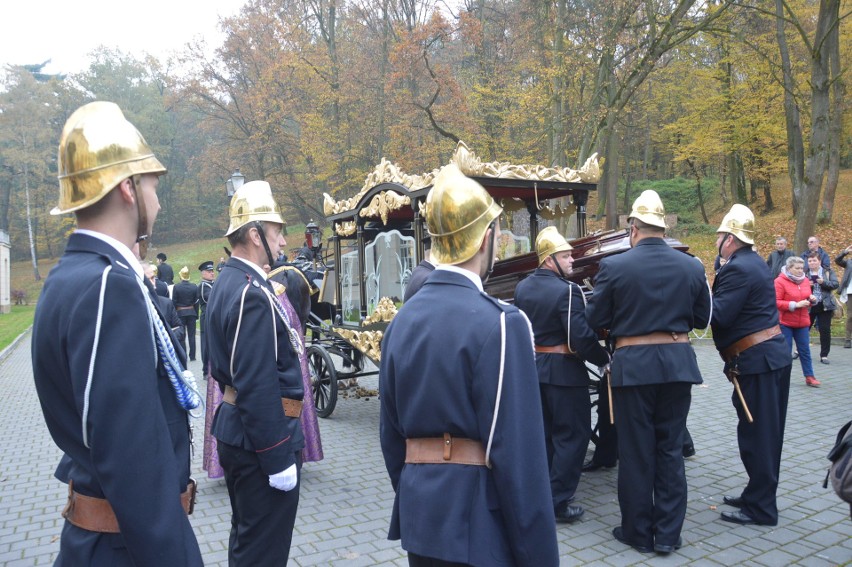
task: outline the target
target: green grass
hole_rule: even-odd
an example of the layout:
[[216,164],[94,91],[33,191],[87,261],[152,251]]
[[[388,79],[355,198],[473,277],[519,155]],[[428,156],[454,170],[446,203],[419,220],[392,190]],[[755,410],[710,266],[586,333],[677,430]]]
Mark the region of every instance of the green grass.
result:
[[9,314],[0,314],[0,352],[11,344],[19,335],[32,325],[35,307],[35,305],[13,305]]

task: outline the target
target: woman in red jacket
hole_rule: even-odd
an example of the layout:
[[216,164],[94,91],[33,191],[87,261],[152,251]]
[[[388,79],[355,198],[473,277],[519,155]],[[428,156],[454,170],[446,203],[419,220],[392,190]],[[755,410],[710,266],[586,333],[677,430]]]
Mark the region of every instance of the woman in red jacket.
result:
[[774,282],[776,294],[776,304],[778,308],[781,330],[791,348],[795,339],[806,384],[812,387],[820,387],[820,382],[814,377],[813,367],[809,343],[810,316],[809,309],[816,299],[812,292],[811,283],[804,273],[804,260],[800,257],[794,256],[787,259],[786,264]]

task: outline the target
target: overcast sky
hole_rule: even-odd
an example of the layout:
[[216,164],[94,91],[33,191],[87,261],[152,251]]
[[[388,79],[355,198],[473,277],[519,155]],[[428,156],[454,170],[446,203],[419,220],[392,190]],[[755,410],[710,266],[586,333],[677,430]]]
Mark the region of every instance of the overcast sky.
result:
[[0,67],[10,64],[27,64],[40,63],[48,59],[53,60],[44,70],[49,73],[73,73],[87,69],[89,60],[88,54],[100,45],[120,49],[140,58],[145,51],[161,58],[177,50],[197,36],[203,36],[213,48],[222,43],[217,24],[219,18],[235,15],[247,0],[148,0],[133,2],[118,0],[0,0],[0,21],[3,29],[0,33]]

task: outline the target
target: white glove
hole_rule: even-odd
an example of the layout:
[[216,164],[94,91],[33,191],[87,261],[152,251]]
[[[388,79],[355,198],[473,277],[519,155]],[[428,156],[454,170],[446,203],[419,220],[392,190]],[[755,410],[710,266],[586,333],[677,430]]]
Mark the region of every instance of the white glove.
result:
[[296,463],[285,470],[279,473],[273,475],[269,475],[269,482],[270,486],[276,489],[284,491],[289,491],[296,487],[298,479]]

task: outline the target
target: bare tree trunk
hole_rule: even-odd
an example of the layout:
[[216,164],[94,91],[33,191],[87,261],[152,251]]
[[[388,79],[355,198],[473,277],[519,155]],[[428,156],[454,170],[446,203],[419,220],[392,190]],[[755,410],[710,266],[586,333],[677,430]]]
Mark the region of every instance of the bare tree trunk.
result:
[[840,166],[840,154],[843,125],[843,115],[845,104],[845,83],[843,79],[840,62],[839,37],[840,20],[832,28],[827,39],[827,47],[829,52],[833,99],[830,110],[829,133],[829,147],[827,181],[822,203],[822,209],[818,218],[820,223],[830,223],[833,216],[833,207],[839,178]]
[[29,242],[34,279],[36,281],[40,281],[41,277],[38,268],[38,264],[36,248],[34,236],[33,221],[31,213],[30,196],[28,180],[29,179],[27,162],[24,162],[24,184],[25,190],[26,212]]
[[564,77],[562,73],[564,50],[563,32],[566,10],[566,0],[556,0],[556,15],[554,25],[553,58],[553,67],[555,71],[552,82],[552,104],[551,127],[552,132],[550,166],[566,166],[566,156],[563,150],[564,136]]
[[619,173],[619,138],[612,112],[608,123],[604,130],[606,145],[606,154],[607,158],[604,167],[606,171],[606,177],[603,189],[605,194],[606,229],[618,229],[617,192]]
[[839,0],[821,0],[811,56],[811,67],[812,115],[810,141],[805,168],[805,189],[796,217],[795,245],[797,249],[805,249],[808,236],[814,233],[821,189],[826,168],[829,136],[830,91],[829,51],[826,44],[826,39],[833,26],[837,25],[839,13]]
[[[644,141],[644,147],[642,169],[642,180],[648,180],[648,170],[651,159],[652,148],[651,131],[651,121],[650,112],[646,112],[646,127]],[[648,99],[652,101],[652,80],[648,79]]]
[[701,176],[693,161],[687,158],[686,162],[696,180],[696,192],[703,221],[705,224],[709,224],[709,221],[704,204],[701,186]]
[[771,177],[767,177],[769,178],[763,183],[764,196],[765,204],[764,211],[768,212],[774,209],[774,204],[771,193]]
[[[776,34],[781,58],[784,90],[784,104],[787,139],[788,172],[791,182],[791,193],[793,213],[796,216],[800,198],[804,190],[804,149],[799,108],[794,95],[794,85],[790,60],[785,33],[784,6],[784,0],[776,0]],[[796,249],[805,249],[803,245]],[[795,246],[799,246],[798,241]]]

